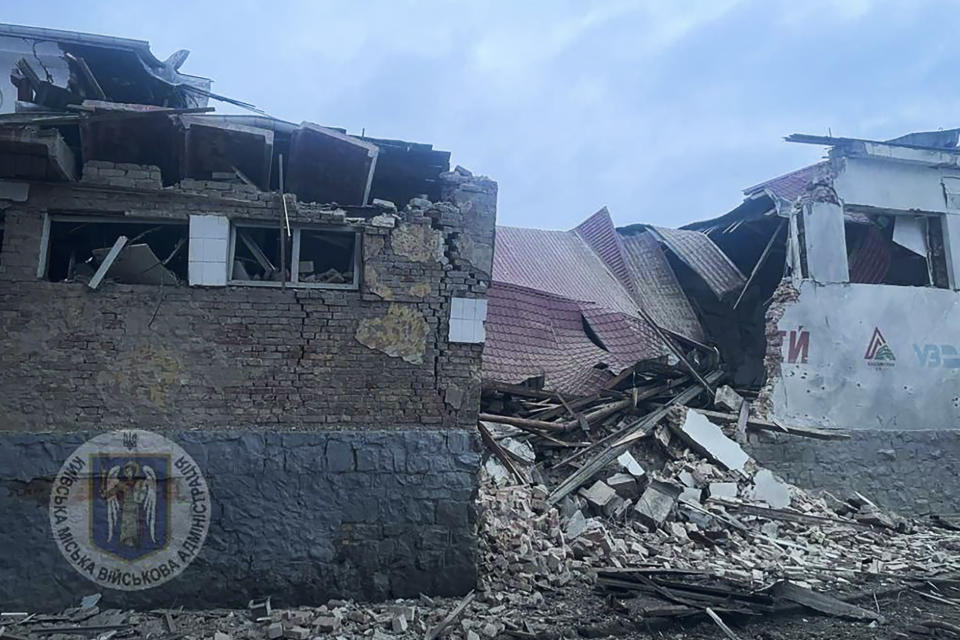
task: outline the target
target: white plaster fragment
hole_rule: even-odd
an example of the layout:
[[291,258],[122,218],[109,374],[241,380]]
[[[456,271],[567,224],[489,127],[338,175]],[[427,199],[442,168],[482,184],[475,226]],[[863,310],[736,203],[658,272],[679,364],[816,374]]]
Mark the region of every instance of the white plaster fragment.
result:
[[683,424],[678,427],[671,426],[679,435],[693,447],[730,470],[742,471],[744,465],[750,458],[736,442],[726,437],[718,426],[714,424],[702,414],[692,409],[688,409]]

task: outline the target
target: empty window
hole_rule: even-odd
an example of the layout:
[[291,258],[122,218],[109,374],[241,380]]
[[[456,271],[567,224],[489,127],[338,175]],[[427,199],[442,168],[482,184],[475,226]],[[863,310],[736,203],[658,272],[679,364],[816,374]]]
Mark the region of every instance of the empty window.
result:
[[236,224],[233,228],[231,247],[231,284],[278,285],[282,282],[305,287],[356,289],[359,282],[358,266],[360,233],[352,228],[341,229],[294,227],[289,235],[274,225]]
[[865,215],[859,213],[847,218],[845,230],[850,282],[910,286],[927,286],[946,287],[946,266],[942,237],[941,218],[936,216],[906,215]]
[[171,285],[186,280],[188,271],[188,224],[178,222],[133,220],[64,215],[51,216],[47,248],[46,278],[53,282],[70,281],[88,282],[115,245],[122,246],[106,273],[105,279],[128,284],[156,284]]

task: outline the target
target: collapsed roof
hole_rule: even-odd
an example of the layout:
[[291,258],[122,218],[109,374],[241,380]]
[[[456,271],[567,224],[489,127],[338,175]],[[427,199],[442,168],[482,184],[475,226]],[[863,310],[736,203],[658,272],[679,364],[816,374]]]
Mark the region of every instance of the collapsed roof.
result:
[[[493,282],[490,289],[483,371],[484,381],[516,384],[535,379],[546,388],[575,395],[589,394],[605,387],[643,362],[662,361],[672,354],[676,345],[701,345],[706,339],[704,330],[666,255],[677,249],[653,228],[616,229],[605,207],[569,232],[498,226],[495,244]],[[719,266],[721,275],[739,274],[704,234],[684,231],[684,238],[711,257],[704,268],[709,278],[729,284],[711,270]],[[666,344],[661,332],[674,344]],[[735,285],[723,295],[736,291]]]
[[[375,198],[404,204],[417,195],[439,200],[439,175],[449,170],[450,152],[433,150],[432,145],[348,135],[345,130],[304,122],[298,125],[268,117],[251,105],[210,91],[211,80],[179,72],[190,52],[181,49],[162,62],[150,52],[149,44],[143,41],[12,25],[0,25],[0,62],[9,72],[0,87],[0,150],[5,152],[0,168],[0,178],[47,181],[72,181],[80,175],[84,161],[102,160],[160,167],[164,186],[189,178],[205,180],[231,178],[267,191],[280,190],[295,194],[299,200],[362,207]],[[222,101],[256,111],[258,115],[213,115],[210,100]]]

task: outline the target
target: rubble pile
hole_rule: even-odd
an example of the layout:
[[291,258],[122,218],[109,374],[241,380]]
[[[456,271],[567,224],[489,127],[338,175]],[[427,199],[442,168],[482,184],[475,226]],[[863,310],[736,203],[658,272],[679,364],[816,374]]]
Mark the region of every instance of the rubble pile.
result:
[[[2,640],[66,639],[77,633],[97,633],[99,638],[211,638],[215,640],[309,640],[313,638],[448,638],[474,640],[502,637],[540,638],[575,634],[598,635],[658,628],[698,618],[725,628],[742,620],[803,610],[877,626],[887,621],[862,598],[898,589],[913,589],[929,601],[953,603],[960,569],[960,534],[950,521],[914,523],[882,509],[863,495],[814,495],[787,483],[758,465],[739,447],[737,426],[719,426],[710,419],[723,411],[691,407],[700,390],[696,383],[670,388],[666,399],[650,393],[652,414],[637,416],[636,390],[615,410],[588,407],[588,414],[607,413],[584,433],[579,418],[571,421],[582,432],[571,438],[572,430],[550,435],[505,423],[509,417],[519,424],[525,417],[486,413],[478,428],[488,449],[480,490],[479,549],[479,587],[462,599],[422,597],[376,604],[334,599],[315,607],[273,609],[269,600],[249,603],[247,610],[126,612],[99,609],[97,597],[85,599],[81,606],[54,616],[3,613],[0,622]],[[918,636],[953,623],[937,618],[910,627]]]

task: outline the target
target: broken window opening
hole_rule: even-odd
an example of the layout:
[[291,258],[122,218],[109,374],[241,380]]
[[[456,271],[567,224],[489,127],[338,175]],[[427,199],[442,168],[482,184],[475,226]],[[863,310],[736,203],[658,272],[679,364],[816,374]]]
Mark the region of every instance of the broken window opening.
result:
[[[288,237],[275,226],[238,225],[234,227],[233,240],[231,280],[247,283],[252,282],[278,283],[290,281],[289,261],[292,254],[292,239]],[[280,256],[282,251],[286,252],[284,256]],[[288,264],[283,267],[284,259]]]
[[857,215],[866,222],[848,219],[845,225],[850,283],[881,284],[899,286],[946,287],[946,262],[942,239],[941,218],[933,216],[911,215]]
[[51,217],[50,230],[46,250],[46,279],[52,282],[89,282],[118,239],[125,236],[126,241],[105,274],[106,279],[125,284],[173,285],[188,278],[188,224],[162,220],[131,220],[124,218],[115,218],[69,215],[56,215]]
[[[303,287],[357,289],[359,285],[359,253],[360,233],[353,229],[332,229],[293,226],[291,237],[277,227],[252,224],[239,224],[233,226],[231,248],[231,284],[278,286],[282,283]],[[281,268],[281,241],[285,254],[286,268]]]

